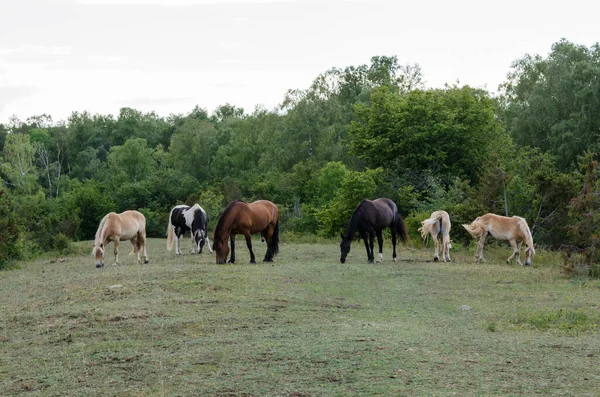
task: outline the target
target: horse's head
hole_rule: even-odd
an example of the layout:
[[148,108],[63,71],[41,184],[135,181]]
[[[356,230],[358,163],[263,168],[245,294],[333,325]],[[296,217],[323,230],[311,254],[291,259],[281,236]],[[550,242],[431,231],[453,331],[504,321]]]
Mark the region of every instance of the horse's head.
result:
[[215,238],[213,248],[215,252],[216,256],[216,263],[219,264],[225,264],[227,257],[229,254],[229,247],[226,240],[219,238]]
[[526,259],[525,264],[525,266],[530,266],[532,262],[532,259],[535,254],[535,248],[532,246],[528,246],[525,250]]
[[341,253],[340,261],[342,264],[345,263],[346,258],[350,250],[351,243],[351,239],[346,239],[343,234],[341,234],[342,242],[340,243]]
[[92,255],[95,256],[96,262],[96,268],[103,268],[104,266],[104,260],[103,262],[104,256],[104,246],[102,243],[98,245],[94,245],[94,249],[93,250]]
[[204,231],[199,229],[195,231],[194,235],[194,239],[197,247],[198,253],[202,253],[203,247],[205,243],[205,240]]

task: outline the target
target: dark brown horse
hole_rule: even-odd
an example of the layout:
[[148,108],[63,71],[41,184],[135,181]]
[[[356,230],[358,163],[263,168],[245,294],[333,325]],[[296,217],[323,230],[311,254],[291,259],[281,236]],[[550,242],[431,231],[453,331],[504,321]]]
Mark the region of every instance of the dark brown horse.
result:
[[278,219],[278,208],[272,202],[265,200],[259,200],[251,203],[246,203],[242,201],[235,201],[229,204],[219,219],[214,234],[214,243],[213,247],[216,253],[216,260],[217,264],[224,264],[229,253],[229,248],[227,242],[228,238],[231,243],[231,256],[228,263],[235,263],[235,236],[238,234],[244,234],[251,257],[250,263],[256,263],[251,241],[251,234],[261,233],[262,237],[267,243],[267,251],[263,262],[272,262],[273,257],[278,253],[278,242],[279,238]]
[[356,208],[350,219],[346,232],[341,234],[342,241],[340,245],[341,251],[340,261],[344,264],[350,249],[350,245],[354,236],[357,231],[364,241],[368,259],[368,263],[373,263],[374,259],[374,253],[373,248],[375,234],[377,237],[379,248],[379,254],[377,262],[381,262],[383,257],[382,252],[383,241],[382,234],[382,230],[388,227],[391,229],[392,242],[393,246],[393,261],[396,262],[396,236],[406,243],[408,240],[408,234],[403,220],[399,213],[396,205],[392,200],[385,198],[381,198],[374,200],[363,200]]

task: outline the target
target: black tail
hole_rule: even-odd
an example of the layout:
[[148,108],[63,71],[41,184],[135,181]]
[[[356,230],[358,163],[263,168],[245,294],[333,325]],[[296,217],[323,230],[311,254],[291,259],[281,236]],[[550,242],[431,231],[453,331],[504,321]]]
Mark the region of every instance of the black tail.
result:
[[407,244],[409,239],[408,236],[408,232],[402,216],[401,215],[397,213],[395,223],[397,236],[403,243]]
[[271,242],[269,243],[269,247],[268,247],[271,254],[271,258],[278,254],[279,250],[279,245],[278,247],[279,241],[279,221],[277,220],[271,239]]

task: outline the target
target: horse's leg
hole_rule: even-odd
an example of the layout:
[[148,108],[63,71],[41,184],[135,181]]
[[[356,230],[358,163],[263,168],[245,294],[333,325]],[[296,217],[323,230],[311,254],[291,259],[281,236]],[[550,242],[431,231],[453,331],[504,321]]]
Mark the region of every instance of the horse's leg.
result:
[[265,255],[264,262],[273,262],[274,252],[271,251],[271,244],[273,236],[274,230],[274,229],[270,224],[264,232],[263,231],[262,238],[263,238],[267,245],[267,251]]
[[439,240],[438,235],[434,235],[433,231],[431,234],[433,242],[434,242],[434,262],[440,261],[439,260]]
[[119,265],[118,258],[118,249],[120,242],[120,236],[115,236],[114,239],[113,244],[114,242],[114,247],[115,263],[112,265],[117,266]]
[[210,241],[207,233],[205,237],[207,246],[210,253],[214,253],[213,252]]
[[397,261],[396,248],[397,238],[396,233],[394,229],[394,227],[392,227],[391,230],[392,241],[393,249],[393,261],[395,262]]
[[483,250],[484,246],[487,236],[487,231],[484,231],[480,237],[475,255],[478,262],[483,261],[484,259],[483,254]]
[[175,238],[176,255],[181,255],[180,246],[180,240],[182,236],[182,234],[180,234],[178,229],[175,230],[175,234],[176,240]]
[[383,245],[382,230],[380,230],[375,232],[377,238],[379,251],[378,252],[378,258],[377,262],[380,263],[382,262],[383,258],[382,249]]
[[369,242],[370,252],[369,263],[373,263],[374,261],[374,245],[375,233],[376,232],[373,231],[369,232]]
[[136,254],[136,263],[140,263],[140,257],[138,241],[139,241],[139,236],[137,235],[129,240],[132,243],[133,247],[133,252],[137,253]]
[[443,246],[442,248],[443,252],[442,253],[444,262],[448,261],[449,262],[451,261],[449,252],[450,250],[450,237],[448,233],[444,233],[442,237],[442,242]]
[[194,253],[197,251],[195,249],[196,245],[194,235],[194,234],[190,228],[191,246],[192,244],[192,246],[189,252],[193,254]]
[[361,229],[360,231],[359,229],[359,233],[364,242],[368,258],[368,263],[372,263],[371,256],[369,249],[368,234],[366,231]]
[[235,235],[231,233],[230,237],[231,255],[229,260],[228,263],[235,263]]
[[250,261],[251,264],[255,264],[256,263],[255,259],[255,255],[252,248],[251,235],[249,231],[245,234],[245,236],[246,242],[251,256]]
[[149,262],[148,260],[146,246],[147,248],[147,240],[145,234],[139,233],[138,234],[138,262],[140,254],[139,256],[140,251],[143,251],[143,263],[145,264]]
[[[516,240],[509,240],[509,242],[513,250],[512,254],[507,258],[506,263],[510,263],[510,262],[518,253],[517,245]],[[519,264],[521,262],[517,260]]]

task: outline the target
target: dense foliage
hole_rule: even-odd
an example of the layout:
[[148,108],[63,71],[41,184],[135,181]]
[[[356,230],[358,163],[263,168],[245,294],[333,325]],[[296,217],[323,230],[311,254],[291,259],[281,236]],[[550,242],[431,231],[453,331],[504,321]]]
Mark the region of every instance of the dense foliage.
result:
[[[64,246],[65,239],[92,239],[103,213],[137,208],[147,216],[149,236],[164,236],[169,209],[176,204],[198,202],[206,209],[213,226],[221,210],[233,199],[252,200],[262,198],[274,201],[281,209],[283,230],[337,237],[353,209],[362,199],[386,196],[396,201],[414,234],[418,221],[434,209],[447,209],[454,223],[467,223],[485,211],[527,217],[538,246],[558,247],[573,238],[571,199],[579,195],[583,181],[577,167],[577,157],[587,149],[596,150],[600,133],[600,46],[586,48],[563,40],[555,44],[547,58],[528,55],[514,63],[499,97],[477,88],[455,85],[426,90],[419,66],[401,66],[395,57],[373,57],[370,64],[330,70],[318,76],[307,90],[289,90],[278,109],[270,110],[258,107],[250,113],[226,103],[211,114],[198,106],[188,113],[163,116],[123,107],[117,116],[74,112],[67,121],[54,122],[49,115],[33,116],[24,121],[14,118],[6,125],[0,124],[0,195],[0,267],[12,259]],[[466,234],[454,227],[454,240],[467,239]]]

